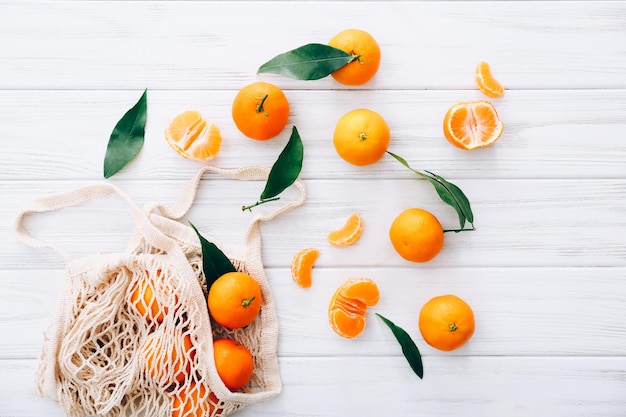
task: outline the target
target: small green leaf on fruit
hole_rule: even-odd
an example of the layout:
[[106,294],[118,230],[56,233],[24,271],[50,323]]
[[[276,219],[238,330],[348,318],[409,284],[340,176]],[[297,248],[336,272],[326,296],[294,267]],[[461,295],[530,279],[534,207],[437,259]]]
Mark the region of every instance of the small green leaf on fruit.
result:
[[398,326],[388,319],[378,313],[375,314],[382,319],[385,324],[390,328],[393,334],[400,345],[403,353],[410,366],[417,376],[421,379],[423,378],[423,365],[420,352],[415,343],[410,336],[405,330]]
[[258,73],[271,73],[285,76],[291,78],[301,80],[317,80],[325,77],[356,59],[355,55],[349,54],[337,48],[327,45],[316,43],[310,43],[276,56],[259,67]]
[[121,170],[136,157],[143,145],[144,141],[146,120],[147,118],[147,88],[136,104],[123,115],[114,128],[108,143],[104,161],[104,177],[109,178]]

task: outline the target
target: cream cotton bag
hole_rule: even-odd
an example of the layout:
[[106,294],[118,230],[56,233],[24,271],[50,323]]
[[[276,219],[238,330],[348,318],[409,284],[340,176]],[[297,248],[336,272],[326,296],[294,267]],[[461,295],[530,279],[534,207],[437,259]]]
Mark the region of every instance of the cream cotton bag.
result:
[[[53,320],[45,333],[37,380],[37,390],[40,395],[56,400],[68,416],[226,416],[245,406],[273,398],[282,390],[277,355],[278,326],[275,303],[262,265],[260,224],[304,203],[305,188],[299,179],[294,183],[299,197],[268,214],[261,211],[254,214],[241,248],[226,248],[210,236],[202,234],[222,250],[238,270],[250,274],[260,285],[262,292],[261,312],[254,322],[244,328],[229,330],[218,325],[209,317],[206,299],[206,282],[202,269],[202,253],[198,237],[190,227],[178,221],[190,209],[204,173],[210,171],[231,179],[244,180],[266,180],[270,169],[262,167],[248,167],[232,170],[204,167],[185,187],[178,201],[171,208],[159,203],[150,203],[142,210],[119,188],[110,183],[100,183],[32,201],[17,217],[16,228],[19,239],[32,247],[51,247],[66,259],[66,281]],[[96,255],[74,260],[63,250],[32,238],[22,225],[25,216],[77,205],[111,193],[117,193],[129,204],[136,228],[126,252]],[[222,337],[232,338],[245,345],[254,356],[254,370],[251,382],[239,391],[231,392],[219,378],[213,358],[213,340]]]

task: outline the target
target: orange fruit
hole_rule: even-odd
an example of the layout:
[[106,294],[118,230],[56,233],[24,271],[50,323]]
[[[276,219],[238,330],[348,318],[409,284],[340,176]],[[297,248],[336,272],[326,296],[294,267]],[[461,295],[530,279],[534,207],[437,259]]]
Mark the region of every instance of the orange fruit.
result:
[[216,409],[220,401],[213,392],[209,392],[208,388],[202,383],[191,382],[173,397],[172,404],[172,417],[214,417],[220,415],[224,409]]
[[499,139],[503,131],[503,125],[493,104],[486,101],[478,101],[474,102],[461,102],[454,105],[448,110],[444,118],[443,127],[445,137],[454,145],[462,149],[469,150],[489,146]]
[[210,287],[208,297],[208,307],[211,315],[216,322],[225,327],[231,329],[244,327],[251,323],[258,315],[261,308],[262,298],[261,289],[258,283],[248,274],[241,272],[229,272],[219,277]]
[[[130,304],[134,306],[138,313],[150,321],[162,322],[170,307],[171,306],[165,305],[160,301],[158,293],[166,292],[160,297],[171,295],[172,291],[171,287],[164,283],[164,279],[161,270],[157,270],[156,277],[151,277],[147,270],[144,279],[136,280],[130,289]],[[174,300],[178,302],[178,297],[174,294]]]
[[373,37],[368,33],[362,30],[356,29],[348,29],[338,33],[329,41],[329,45],[350,54],[356,56],[356,59],[335,71],[331,74],[334,79],[341,83],[348,85],[362,85],[374,77],[378,70],[381,58],[381,53],[379,45]]
[[494,78],[491,72],[489,64],[485,62],[480,62],[477,66],[475,74],[475,78],[479,88],[484,94],[490,97],[495,98],[501,97],[504,93],[504,89],[501,83]]
[[191,110],[178,114],[175,118],[171,120],[169,125],[165,131],[165,139],[171,147],[183,157],[203,161],[208,161],[217,155],[220,149],[222,143],[222,139],[219,128],[216,125],[208,123],[198,111]]
[[248,383],[252,376],[254,368],[254,360],[252,355],[248,349],[242,344],[230,339],[223,338],[213,341],[214,356],[217,372],[227,388],[232,391],[240,389]]
[[301,287],[306,288],[310,287],[312,283],[312,271],[313,265],[319,256],[319,250],[312,248],[307,248],[299,251],[294,257],[291,264],[291,271],[293,280]]
[[358,166],[363,166],[372,164],[378,161],[385,153],[389,145],[390,139],[390,130],[388,125],[382,116],[376,112],[366,109],[355,109],[343,115],[337,122],[334,132],[333,141],[336,151],[340,157],[349,163]]
[[272,84],[265,82],[255,82],[242,88],[237,94],[232,105],[232,118],[240,132],[250,138],[258,140],[267,140],[276,136],[283,130],[287,123],[290,110],[288,101],[282,90],[278,87]]
[[442,226],[436,217],[428,211],[418,208],[410,208],[400,213],[394,220],[391,225],[389,233],[390,239],[395,250],[401,257],[409,261],[416,262],[425,262],[431,260],[439,253],[443,246],[444,240],[444,234]]
[[165,385],[184,381],[190,373],[192,363],[195,357],[195,349],[189,334],[183,335],[179,332],[174,340],[173,344],[166,343],[159,337],[152,335],[148,337],[145,343],[142,347],[142,352],[144,356],[147,370],[154,380]]
[[341,228],[330,232],[327,237],[330,244],[334,246],[347,246],[353,244],[360,238],[362,231],[362,222],[360,217],[357,213],[353,213]]
[[346,338],[354,338],[363,332],[366,322],[365,316],[368,308],[377,304],[380,296],[378,288],[375,282],[368,278],[350,278],[338,287],[331,299],[328,311],[329,320],[331,328],[339,335]]
[[423,306],[420,312],[418,325],[421,333],[427,343],[437,349],[445,351],[450,351],[458,348],[465,344],[471,337],[474,333],[475,325],[474,315],[470,306],[462,299],[454,295],[442,295],[431,299]]

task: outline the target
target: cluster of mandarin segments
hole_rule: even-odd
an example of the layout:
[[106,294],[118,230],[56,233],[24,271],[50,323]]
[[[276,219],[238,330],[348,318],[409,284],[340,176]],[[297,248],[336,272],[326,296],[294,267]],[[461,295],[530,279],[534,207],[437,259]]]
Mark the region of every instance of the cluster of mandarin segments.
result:
[[331,299],[328,310],[328,317],[331,328],[339,335],[346,338],[354,338],[363,332],[366,324],[366,313],[368,308],[377,304],[379,300],[380,294],[377,286],[375,282],[368,278],[349,278],[338,287]]
[[418,323],[419,329],[425,341],[434,348],[445,351],[450,351],[458,348],[462,346],[470,339],[474,332],[475,326],[475,321],[473,312],[470,306],[463,300],[457,296],[448,294],[431,298],[421,309]]
[[222,142],[222,138],[219,128],[214,124],[208,123],[198,111],[190,110],[179,114],[172,119],[165,131],[165,137],[168,144],[178,153],[185,158],[189,158],[201,161],[207,161],[215,157],[219,152]]

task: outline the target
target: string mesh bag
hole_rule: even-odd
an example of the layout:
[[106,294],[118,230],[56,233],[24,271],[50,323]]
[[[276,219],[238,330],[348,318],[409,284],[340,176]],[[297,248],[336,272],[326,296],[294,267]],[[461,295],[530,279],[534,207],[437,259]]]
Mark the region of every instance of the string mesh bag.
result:
[[[278,327],[275,304],[261,263],[259,223],[303,203],[305,190],[299,180],[296,185],[301,192],[300,198],[268,215],[254,215],[246,235],[246,245],[242,250],[226,253],[238,270],[248,272],[262,288],[261,312],[254,322],[242,329],[227,330],[214,323],[208,314],[206,281],[202,271],[202,256],[198,238],[190,227],[174,220],[184,215],[193,201],[200,178],[207,169],[202,169],[188,184],[177,203],[171,208],[152,202],[143,211],[119,188],[109,183],[100,183],[33,201],[18,216],[16,224],[17,235],[25,243],[34,247],[51,247],[66,259],[66,280],[53,319],[45,333],[36,379],[37,394],[57,401],[68,416],[172,416],[177,417],[226,416],[246,406],[273,398],[282,390],[277,358]],[[136,228],[128,248],[123,253],[99,254],[72,260],[66,251],[30,237],[23,225],[25,216],[77,205],[110,193],[117,193],[129,204]],[[250,383],[234,393],[225,386],[217,372],[213,355],[213,339],[229,337],[245,345],[254,357],[254,371]],[[233,171],[214,170],[234,178],[247,179],[268,178],[265,168],[247,168]]]

